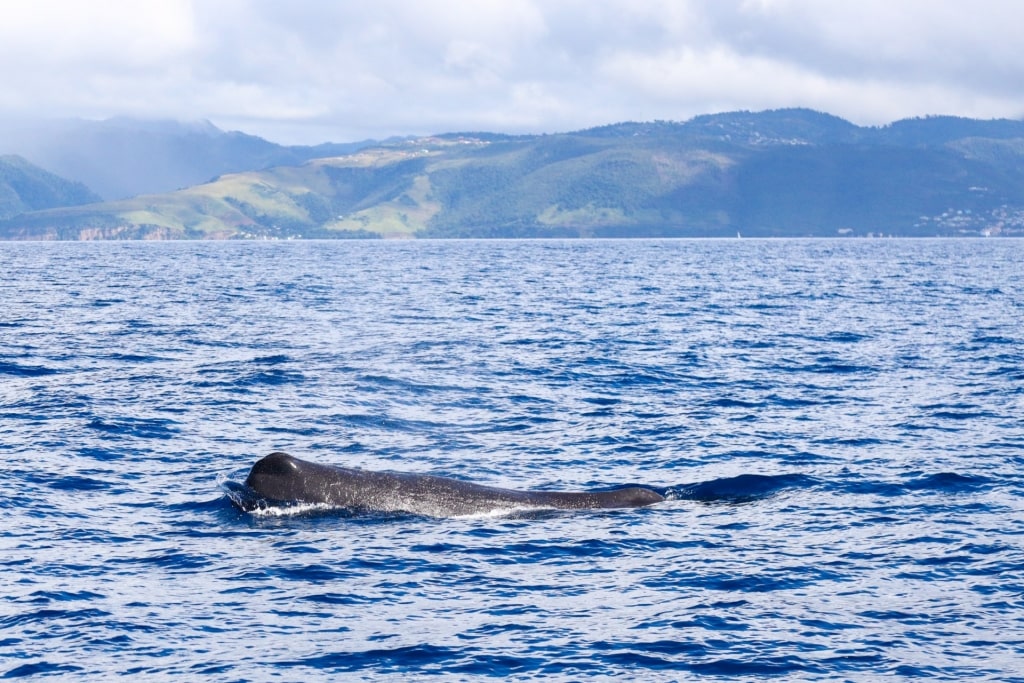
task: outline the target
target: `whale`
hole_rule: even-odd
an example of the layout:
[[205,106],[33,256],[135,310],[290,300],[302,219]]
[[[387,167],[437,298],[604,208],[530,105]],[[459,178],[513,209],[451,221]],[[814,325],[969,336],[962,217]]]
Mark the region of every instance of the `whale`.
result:
[[311,505],[373,513],[403,513],[436,517],[449,517],[525,509],[551,509],[570,510],[642,507],[662,501],[664,497],[654,489],[641,486],[628,486],[596,491],[577,491],[519,490],[494,487],[442,476],[403,472],[375,471],[309,462],[279,451],[261,458],[252,467],[245,481],[249,495],[230,496],[233,502],[245,511],[292,505]]

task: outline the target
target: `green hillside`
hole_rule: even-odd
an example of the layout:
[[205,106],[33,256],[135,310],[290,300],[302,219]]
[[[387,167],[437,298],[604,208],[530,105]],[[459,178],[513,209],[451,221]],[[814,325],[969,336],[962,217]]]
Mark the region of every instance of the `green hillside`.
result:
[[905,121],[882,128],[861,128],[837,118],[805,109],[756,113],[742,112],[701,117],[688,122],[623,123],[569,134],[526,136],[465,133],[402,141],[292,166],[222,176],[208,183],[174,192],[94,205],[28,213],[0,223],[0,237],[46,239],[228,239],[370,237],[714,236],[919,235],[1024,234],[1024,122],[983,122],[943,117]]
[[7,218],[28,212],[55,207],[75,205],[101,201],[99,197],[82,184],[67,180],[30,163],[19,155],[0,156],[0,219]]

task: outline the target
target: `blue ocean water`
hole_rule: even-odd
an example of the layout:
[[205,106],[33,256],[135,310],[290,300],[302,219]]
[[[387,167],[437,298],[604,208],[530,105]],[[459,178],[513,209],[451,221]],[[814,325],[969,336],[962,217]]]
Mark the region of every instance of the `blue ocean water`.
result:
[[[749,680],[1024,680],[1024,242],[1011,240],[537,241],[33,244],[0,243],[0,456],[5,473],[0,503],[0,677],[233,681],[351,679]],[[439,518],[323,511],[289,515],[249,514],[232,507],[224,488],[273,449],[328,464],[440,474],[508,488],[586,489],[633,482],[667,488],[672,498],[647,508]]]

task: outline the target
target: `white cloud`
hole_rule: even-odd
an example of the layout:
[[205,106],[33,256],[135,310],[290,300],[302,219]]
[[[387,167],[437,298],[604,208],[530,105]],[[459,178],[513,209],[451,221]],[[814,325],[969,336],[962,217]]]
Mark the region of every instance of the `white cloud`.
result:
[[155,0],[144,5],[128,0],[105,0],[83,3],[54,0],[34,0],[30,3],[11,0],[0,3],[0,104],[8,113],[32,115],[109,115],[121,111],[150,110],[143,100],[152,83],[168,82],[177,83],[174,72],[195,47],[193,17],[189,3],[175,0]]
[[377,0],[373,2],[320,2],[316,0],[145,0],[33,0],[0,0],[0,115],[101,117],[124,114],[149,117],[204,118],[290,143],[461,129],[552,132],[627,119],[682,118],[711,111],[809,105],[863,123],[880,123],[906,116],[945,113],[983,117],[1024,116],[1024,63],[1018,57],[1016,30],[1024,23],[1024,4],[998,0],[859,0],[494,0]]
[[920,0],[860,0],[854,3],[813,0],[762,0],[743,3],[737,12],[716,12],[716,33],[743,54],[765,56],[815,69],[827,77],[914,82],[954,83],[974,86],[979,78],[988,79],[998,74],[1002,89],[1010,85],[1009,77],[1024,75],[1024,64],[1015,56],[1018,28],[1024,19],[1024,4],[999,0],[977,0],[969,4],[952,1]]
[[189,49],[193,43],[193,18],[190,3],[177,0],[151,0],[143,4],[129,0],[98,0],[94,2],[69,2],[65,0],[34,0],[30,3],[8,0],[0,4],[0,52],[5,60],[24,56],[31,59],[31,65],[73,65],[124,68],[144,68],[159,64]]

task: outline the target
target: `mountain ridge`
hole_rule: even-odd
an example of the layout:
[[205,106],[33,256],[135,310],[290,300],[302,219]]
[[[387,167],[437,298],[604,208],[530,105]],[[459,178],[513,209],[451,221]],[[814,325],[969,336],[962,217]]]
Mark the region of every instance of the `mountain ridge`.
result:
[[1024,122],[1004,119],[987,121],[940,116],[904,120],[880,127],[861,127],[830,114],[802,108],[703,115],[687,121],[624,122],[567,133],[516,136],[497,133],[448,133],[354,148],[321,148],[335,154],[277,166],[220,175],[210,181],[169,193],[147,195],[86,207],[31,212],[0,222],[0,237],[11,239],[239,238],[254,239],[357,237],[532,237],[715,236],[1024,235]]

